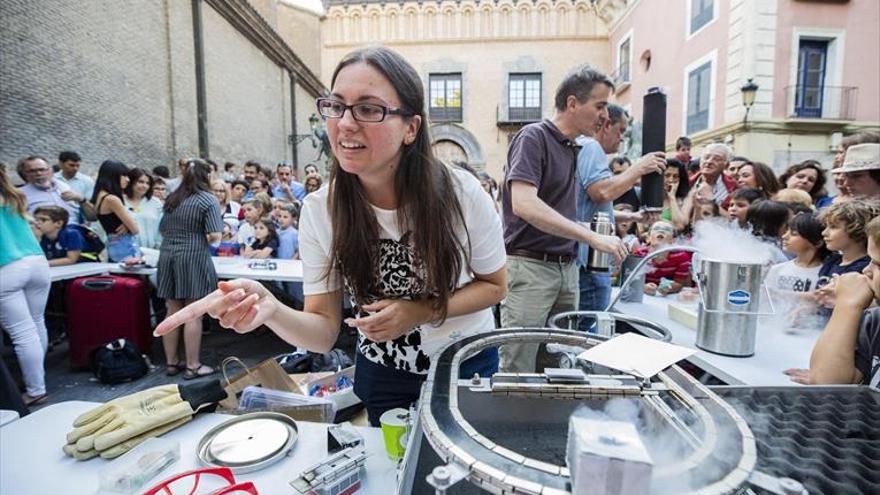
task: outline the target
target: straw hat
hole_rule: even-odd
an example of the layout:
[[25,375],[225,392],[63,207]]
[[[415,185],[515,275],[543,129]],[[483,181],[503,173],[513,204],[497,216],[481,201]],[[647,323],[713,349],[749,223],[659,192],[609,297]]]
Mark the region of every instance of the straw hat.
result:
[[832,173],[843,173],[856,172],[880,169],[880,144],[876,143],[866,143],[851,146],[847,149],[843,165],[836,169],[832,170]]

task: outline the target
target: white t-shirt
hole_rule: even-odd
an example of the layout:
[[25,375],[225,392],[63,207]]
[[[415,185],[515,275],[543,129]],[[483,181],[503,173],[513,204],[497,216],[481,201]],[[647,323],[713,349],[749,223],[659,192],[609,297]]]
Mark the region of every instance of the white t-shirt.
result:
[[[490,307],[472,313],[456,317],[449,317],[441,326],[423,325],[391,342],[376,343],[359,334],[358,349],[365,357],[378,364],[418,374],[427,374],[431,356],[449,343],[471,335],[495,329],[494,317]],[[465,253],[462,273],[459,275],[458,288],[473,280],[472,273],[487,274],[496,272],[505,265],[506,259],[501,222],[491,198],[482,188],[478,180],[467,172],[455,170],[452,174],[456,184],[455,189],[462,208],[467,234],[459,227],[459,236],[465,249],[470,245],[470,256]],[[323,294],[342,289],[341,273],[334,269],[326,278],[322,277],[331,262],[332,228],[327,202],[329,188],[325,187],[306,196],[300,221],[300,250],[303,266],[305,295]],[[409,242],[410,232],[399,232],[396,211],[373,207],[380,229],[380,274],[375,275],[383,287],[384,294],[377,294],[375,300],[386,298],[408,299],[422,293],[412,264],[413,250]],[[356,313],[363,316],[367,315],[353,299],[352,305]]]
[[765,283],[769,289],[793,292],[809,292],[815,290],[818,281],[821,264],[811,268],[804,268],[797,265],[793,259],[782,263],[775,264],[769,269],[765,278]]
[[253,225],[246,221],[244,221],[239,224],[238,229],[236,236],[236,242],[239,244],[243,244],[246,246],[251,246],[255,239],[255,233]]

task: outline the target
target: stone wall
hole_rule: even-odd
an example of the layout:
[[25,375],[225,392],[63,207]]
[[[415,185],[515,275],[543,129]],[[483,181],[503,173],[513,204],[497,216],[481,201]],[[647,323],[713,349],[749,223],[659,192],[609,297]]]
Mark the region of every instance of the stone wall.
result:
[[[0,160],[12,166],[19,158],[31,154],[45,155],[52,164],[61,150],[76,150],[84,157],[84,171],[94,174],[101,161],[112,158],[138,167],[170,166],[180,157],[199,156],[199,146],[192,3],[184,0],[88,0],[4,0],[0,5],[0,83]],[[288,72],[261,51],[207,3],[202,2],[209,153],[216,161],[256,159],[267,164],[291,159],[291,93]],[[313,98],[306,93],[297,115],[298,133],[307,133]],[[256,6],[272,26],[277,20],[273,0],[260,0]],[[305,54],[304,59],[319,60],[317,54]]]

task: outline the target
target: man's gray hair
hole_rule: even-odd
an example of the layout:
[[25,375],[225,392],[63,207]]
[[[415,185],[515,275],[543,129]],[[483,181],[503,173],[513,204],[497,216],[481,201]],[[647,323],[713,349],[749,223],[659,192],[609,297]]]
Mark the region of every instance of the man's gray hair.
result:
[[726,162],[730,162],[730,161],[733,156],[733,152],[731,148],[725,144],[721,143],[712,143],[707,145],[703,151],[703,154],[710,153],[715,153],[719,154],[723,156]]
[[611,125],[615,125],[621,122],[629,122],[630,117],[626,110],[621,106],[613,103],[609,103],[606,108],[608,113],[608,120]]
[[554,101],[556,110],[561,112],[565,110],[568,96],[575,96],[578,102],[582,103],[587,101],[593,89],[596,84],[604,84],[614,91],[615,87],[613,81],[606,75],[588,65],[583,65],[569,72],[560,84],[556,92]]

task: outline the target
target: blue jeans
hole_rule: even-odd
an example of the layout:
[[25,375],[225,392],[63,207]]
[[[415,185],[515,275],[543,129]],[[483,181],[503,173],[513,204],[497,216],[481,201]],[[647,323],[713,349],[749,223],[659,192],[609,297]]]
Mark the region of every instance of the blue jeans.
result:
[[[579,267],[579,305],[578,310],[583,311],[604,311],[610,301],[611,293],[611,278],[609,273],[597,273],[588,271],[585,267]],[[579,323],[578,328],[585,331],[592,326],[594,322],[594,318],[583,318]]]
[[[427,375],[420,375],[384,366],[370,361],[357,350],[356,361],[354,391],[367,409],[369,422],[373,426],[379,426],[379,418],[385,411],[398,407],[407,408],[419,398],[422,384]],[[498,369],[498,348],[487,348],[460,364],[459,378],[468,379],[477,373],[484,377],[488,377]]]
[[108,235],[108,242],[107,246],[108,256],[111,262],[121,262],[128,258],[141,256],[141,254],[134,235],[129,234],[115,235]]

